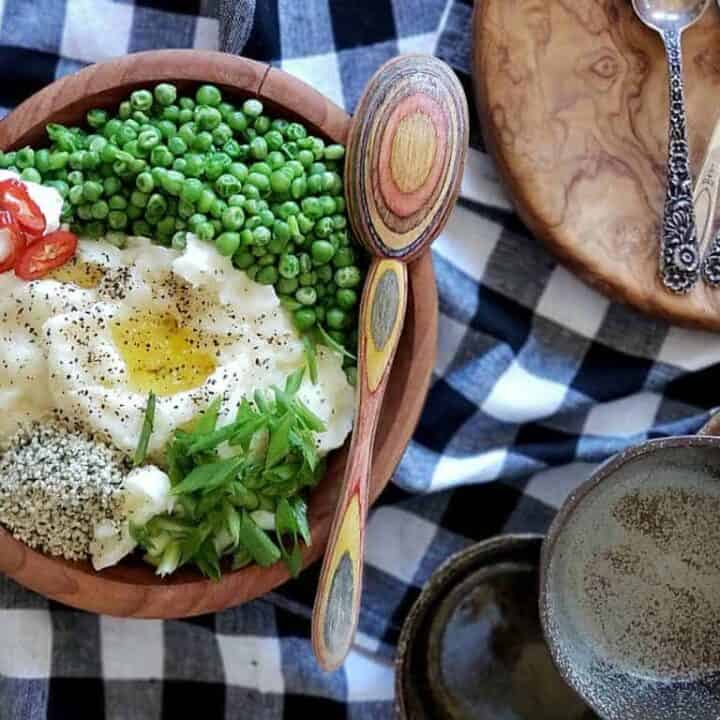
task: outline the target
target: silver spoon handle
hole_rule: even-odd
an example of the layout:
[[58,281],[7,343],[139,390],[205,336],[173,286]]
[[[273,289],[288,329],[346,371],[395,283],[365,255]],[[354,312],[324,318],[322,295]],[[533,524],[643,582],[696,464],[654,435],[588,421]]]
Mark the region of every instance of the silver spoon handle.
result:
[[670,116],[667,180],[662,229],[660,269],[663,282],[668,289],[677,293],[687,293],[699,277],[699,253],[694,211],[692,183],[690,174],[689,155],[683,87],[680,32],[666,30],[662,35],[666,50],[669,70]]

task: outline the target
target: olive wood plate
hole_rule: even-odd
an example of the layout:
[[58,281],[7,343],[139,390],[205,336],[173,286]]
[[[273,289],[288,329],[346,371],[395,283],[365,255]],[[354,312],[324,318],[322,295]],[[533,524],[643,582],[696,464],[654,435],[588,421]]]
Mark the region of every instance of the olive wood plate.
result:
[[[667,67],[660,37],[635,18],[630,0],[477,0],[474,17],[474,80],[478,109],[486,141],[522,219],[574,272],[612,298],[679,324],[720,330],[720,292],[699,282],[688,296],[676,296],[664,289],[658,277],[659,229],[663,205],[668,139]],[[720,13],[714,2],[701,21],[682,35],[692,172],[695,178],[720,111]]]
[[[163,81],[172,81],[181,89],[204,82],[214,83],[231,97],[259,97],[272,112],[303,121],[311,130],[335,142],[345,142],[352,118],[311,86],[280,70],[243,58],[214,51],[167,50],[139,53],[95,65],[57,81],[32,96],[0,123],[0,149],[46,144],[44,128],[48,122],[81,123],[87,110],[96,107],[113,108],[133,90]],[[0,528],[0,570],[21,584],[59,602],[90,611],[120,616],[159,618],[177,618],[218,611],[261,596],[289,579],[282,562],[266,569],[255,566],[224,574],[219,583],[206,580],[198,572],[186,568],[163,580],[137,558],[126,559],[118,566],[96,573],[88,563],[70,562],[33,551]],[[407,317],[384,403],[377,436],[369,498],[374,500],[388,483],[415,429],[429,386],[435,357],[437,336],[437,293],[430,254],[426,254],[409,267],[410,289]],[[305,566],[319,558],[325,549],[343,475],[347,446],[330,457],[327,475],[312,494],[308,508],[313,544],[303,552]]]

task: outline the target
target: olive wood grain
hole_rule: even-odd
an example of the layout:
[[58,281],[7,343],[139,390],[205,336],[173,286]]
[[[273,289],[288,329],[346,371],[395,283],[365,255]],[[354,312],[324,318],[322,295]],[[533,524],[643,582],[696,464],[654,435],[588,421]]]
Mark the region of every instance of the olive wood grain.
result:
[[[5,149],[43,142],[46,122],[81,122],[86,111],[94,107],[113,107],[133,89],[169,80],[184,88],[212,81],[231,97],[259,96],[271,109],[289,117],[304,119],[309,128],[334,142],[346,142],[351,119],[333,103],[301,81],[272,68],[239,57],[211,52],[171,50],[141,53],[86,68],[78,74],[59,80],[26,101],[0,123],[0,148]],[[222,610],[265,594],[289,578],[282,563],[266,569],[255,566],[224,574],[220,582],[207,581],[193,570],[182,570],[163,581],[137,558],[128,559],[117,566],[96,574],[88,563],[74,563],[44,555],[25,546],[0,527],[0,570],[21,584],[62,603],[95,612],[121,616],[160,618],[177,618]],[[431,260],[428,255],[409,266],[410,288],[407,319],[385,398],[379,425],[379,439],[374,452],[369,498],[371,503],[388,482],[409,441],[422,409],[433,369],[437,336],[437,296]],[[347,448],[332,454],[327,475],[310,497],[309,515],[313,544],[302,553],[306,565],[319,558],[324,551],[336,506],[347,455]]]
[[319,664],[327,671],[339,668],[350,649],[357,625],[362,587],[362,564],[368,485],[377,421],[404,322],[407,298],[407,275],[405,263],[423,253],[442,230],[459,192],[468,141],[468,110],[463,90],[450,67],[432,57],[408,54],[385,63],[371,79],[359,103],[348,140],[345,174],[349,219],[358,238],[375,256],[365,284],[360,317],[358,367],[358,397],[354,429],[341,495],[324,560],[313,613],[312,641]]
[[[659,230],[662,218],[668,138],[667,64],[661,39],[635,17],[629,0],[483,0],[474,6],[474,79],[477,104],[486,141],[522,219],[573,271],[612,298],[632,305],[641,310],[686,325],[720,330],[720,291],[699,282],[689,295],[679,297],[665,291],[658,276]],[[714,3],[702,20],[682,34],[692,173],[696,178],[720,111],[716,98],[720,83],[720,13]]]

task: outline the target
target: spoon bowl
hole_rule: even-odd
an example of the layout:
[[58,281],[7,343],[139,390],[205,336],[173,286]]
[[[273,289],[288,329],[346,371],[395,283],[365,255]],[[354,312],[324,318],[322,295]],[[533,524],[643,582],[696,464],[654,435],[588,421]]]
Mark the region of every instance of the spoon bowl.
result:
[[708,7],[710,0],[633,0],[633,6],[636,13],[645,24],[660,33],[675,30],[683,30],[695,23],[702,15]]

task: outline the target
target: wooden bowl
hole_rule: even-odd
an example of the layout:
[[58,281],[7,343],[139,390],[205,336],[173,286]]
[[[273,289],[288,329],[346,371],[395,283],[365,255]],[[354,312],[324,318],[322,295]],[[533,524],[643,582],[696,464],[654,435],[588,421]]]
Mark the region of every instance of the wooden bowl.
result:
[[[46,144],[45,126],[48,122],[83,123],[85,112],[94,107],[113,108],[133,90],[169,80],[181,89],[205,82],[216,84],[230,97],[259,97],[273,113],[302,120],[313,131],[335,142],[345,143],[351,120],[345,112],[307,84],[282,71],[254,61],[222,53],[185,50],[161,50],[135,54],[93,66],[55,82],[29,98],[0,123],[0,149]],[[268,569],[253,566],[223,575],[219,583],[206,580],[196,570],[182,570],[164,581],[136,557],[97,574],[87,562],[74,563],[35,552],[0,528],[0,571],[27,587],[57,601],[86,610],[120,616],[159,618],[176,618],[217,611],[259,597],[289,579],[282,562]],[[414,431],[428,390],[435,357],[437,334],[437,292],[429,253],[410,266],[410,294],[405,327],[388,388],[377,436],[370,492],[373,501],[388,482]],[[326,477],[311,495],[309,506],[312,546],[304,550],[305,566],[321,557],[326,545],[345,462],[347,446],[331,456]]]

